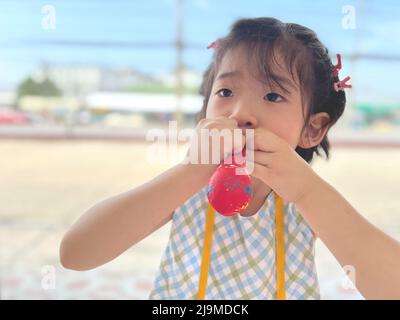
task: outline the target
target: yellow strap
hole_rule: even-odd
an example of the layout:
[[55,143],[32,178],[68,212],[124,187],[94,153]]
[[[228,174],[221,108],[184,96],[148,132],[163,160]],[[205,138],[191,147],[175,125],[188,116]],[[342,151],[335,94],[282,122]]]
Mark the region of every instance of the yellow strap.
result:
[[213,234],[213,230],[215,213],[215,209],[208,203],[208,210],[206,218],[205,234],[204,238],[203,247],[200,276],[197,297],[198,300],[203,300],[205,296],[208,274],[209,266],[210,264],[211,246]]
[[283,199],[275,193],[275,197],[276,227],[276,274],[277,296],[277,300],[286,300],[285,282],[285,253],[284,230],[284,212]]
[[[286,299],[285,284],[285,265],[284,230],[284,213],[283,200],[275,192],[276,225],[276,272],[277,294],[277,299],[282,300]],[[206,290],[208,274],[210,263],[211,249],[215,212],[214,208],[209,203],[206,219],[205,233],[203,245],[203,249],[199,282],[197,297],[198,300],[204,300]]]

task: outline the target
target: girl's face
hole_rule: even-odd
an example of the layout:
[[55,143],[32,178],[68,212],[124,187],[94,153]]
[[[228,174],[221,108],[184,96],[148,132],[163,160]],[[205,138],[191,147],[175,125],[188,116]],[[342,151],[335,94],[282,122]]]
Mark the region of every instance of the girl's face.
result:
[[253,76],[256,72],[250,72],[249,67],[249,62],[246,54],[240,46],[226,53],[222,60],[213,84],[207,107],[206,118],[212,118],[223,116],[230,118],[234,118],[238,123],[239,127],[245,129],[251,129],[262,128],[271,131],[283,139],[294,148],[298,146],[302,129],[304,124],[301,96],[298,82],[293,81],[291,76],[281,62],[279,56],[277,56],[277,64],[274,73],[281,78],[288,92],[286,92],[278,86],[274,87],[270,87]]

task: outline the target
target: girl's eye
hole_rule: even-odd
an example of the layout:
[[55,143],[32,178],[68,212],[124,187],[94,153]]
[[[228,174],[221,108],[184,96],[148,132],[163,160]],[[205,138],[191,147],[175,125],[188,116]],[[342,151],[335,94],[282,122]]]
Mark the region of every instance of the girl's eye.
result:
[[283,97],[280,95],[276,93],[275,93],[271,92],[273,93],[269,93],[263,98],[271,102],[279,102],[283,100]]
[[221,97],[230,97],[234,94],[233,93],[231,90],[227,89],[221,89],[217,91],[217,95]]

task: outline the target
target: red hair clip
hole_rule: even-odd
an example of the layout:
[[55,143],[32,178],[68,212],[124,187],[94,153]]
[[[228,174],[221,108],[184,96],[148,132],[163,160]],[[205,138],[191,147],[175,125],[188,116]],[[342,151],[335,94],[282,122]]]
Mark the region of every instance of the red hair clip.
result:
[[332,74],[337,77],[339,76],[339,71],[342,67],[341,59],[341,55],[339,54],[337,54],[337,57],[338,63],[333,67]]
[[[345,79],[341,80],[338,81],[333,84],[333,87],[336,92],[340,91],[344,91],[345,88],[352,88],[352,86],[353,85],[345,83],[351,79],[348,75]],[[338,62],[333,68],[332,72],[333,76],[338,77],[339,77],[339,70],[341,70],[342,66],[341,59],[341,55],[339,54],[337,54],[337,58]]]
[[344,91],[345,88],[352,88],[352,85],[350,84],[345,83],[350,80],[350,77],[348,75],[346,78],[340,81],[334,83],[334,88],[336,92],[340,91]]
[[207,45],[207,49],[213,48],[214,49],[218,49],[218,48],[220,45],[222,41],[223,40],[217,40],[213,42],[208,46]]

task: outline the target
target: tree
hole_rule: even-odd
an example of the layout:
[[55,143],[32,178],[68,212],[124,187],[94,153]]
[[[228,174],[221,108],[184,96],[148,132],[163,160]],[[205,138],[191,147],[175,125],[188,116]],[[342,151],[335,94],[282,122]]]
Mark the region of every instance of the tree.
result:
[[47,78],[42,81],[37,81],[29,77],[18,86],[17,91],[17,98],[18,100],[22,97],[26,95],[40,96],[51,97],[57,97],[61,95],[61,91],[57,87],[54,82]]

